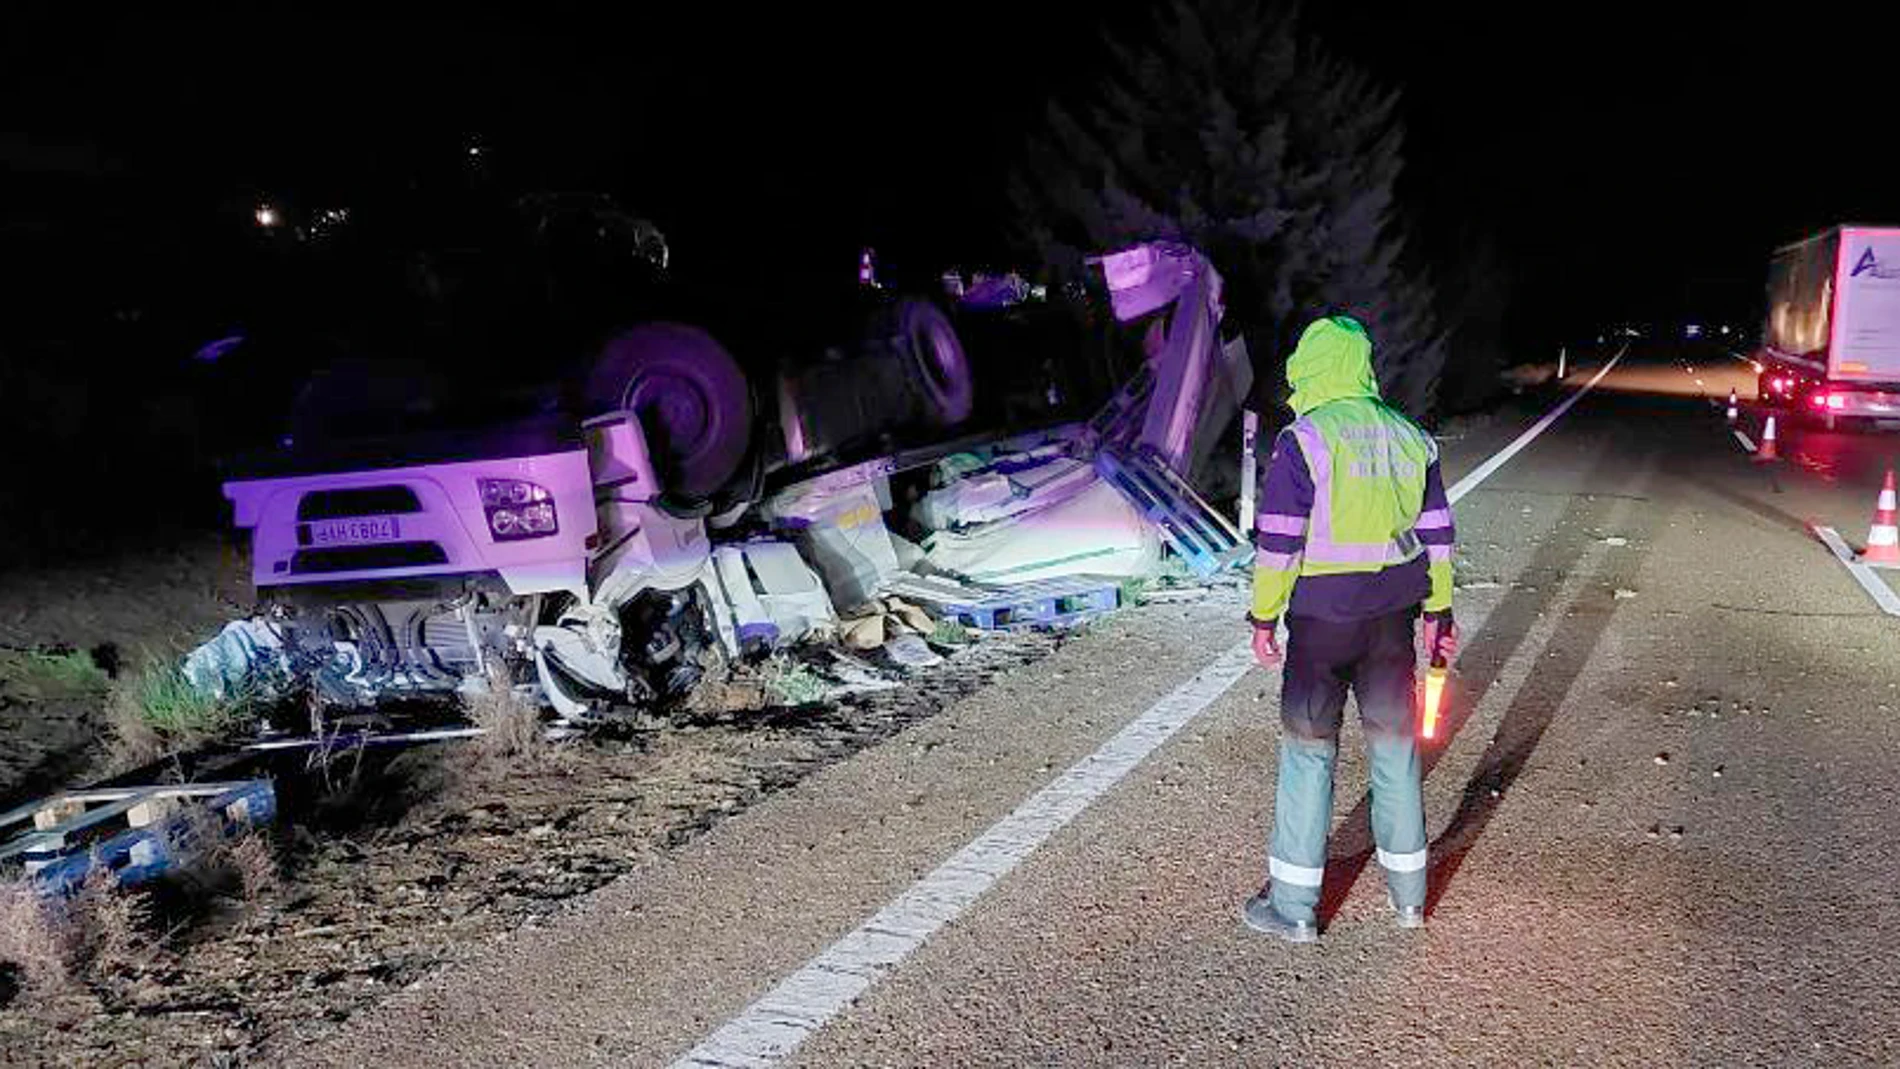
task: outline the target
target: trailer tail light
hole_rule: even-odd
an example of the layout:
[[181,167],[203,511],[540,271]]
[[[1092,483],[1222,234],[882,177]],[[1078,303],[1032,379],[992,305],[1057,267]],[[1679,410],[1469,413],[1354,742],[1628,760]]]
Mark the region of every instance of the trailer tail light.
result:
[[539,485],[520,480],[486,479],[477,481],[491,535],[498,541],[510,541],[550,536],[558,533],[558,522],[554,503],[548,491]]
[[1813,394],[1810,399],[1810,404],[1816,408],[1823,408],[1827,406],[1829,401],[1829,396],[1824,394]]

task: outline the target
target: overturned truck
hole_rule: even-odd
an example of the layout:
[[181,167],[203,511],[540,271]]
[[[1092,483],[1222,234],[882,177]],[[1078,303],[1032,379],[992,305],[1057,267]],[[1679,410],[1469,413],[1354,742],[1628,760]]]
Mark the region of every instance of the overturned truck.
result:
[[[760,419],[754,386],[709,333],[678,323],[644,323],[611,335],[590,366],[576,404],[485,427],[294,443],[225,484],[239,526],[250,531],[261,614],[195,657],[217,680],[259,668],[308,686],[319,707],[364,707],[396,699],[515,687],[575,721],[684,694],[722,657],[802,639],[882,594],[899,593],[949,616],[999,587],[1084,573],[1126,576],[1153,570],[1162,544],[1202,575],[1234,565],[1247,555],[1239,533],[1198,499],[1186,481],[1246,397],[1252,372],[1242,343],[1220,344],[1219,276],[1195,250],[1150,243],[1100,259],[1119,320],[1148,322],[1147,363],[1095,420],[977,444],[953,436],[972,408],[971,367],[949,318],[930,300],[880,300],[856,349],[775,377],[776,418]],[[885,527],[892,476],[929,468],[931,490],[912,510],[925,544],[910,548]],[[931,428],[943,442],[851,462],[844,447],[894,427]]]

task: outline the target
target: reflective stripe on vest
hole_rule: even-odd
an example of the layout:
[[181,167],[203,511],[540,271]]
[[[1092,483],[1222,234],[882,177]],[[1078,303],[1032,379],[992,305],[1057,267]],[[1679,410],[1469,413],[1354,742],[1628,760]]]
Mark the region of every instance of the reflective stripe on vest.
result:
[[1333,453],[1323,434],[1307,415],[1292,424],[1314,486],[1314,501],[1306,536],[1304,557],[1307,562],[1323,565],[1367,565],[1383,567],[1404,563],[1419,555],[1423,547],[1414,529],[1407,529],[1388,541],[1376,543],[1341,543],[1333,537]]

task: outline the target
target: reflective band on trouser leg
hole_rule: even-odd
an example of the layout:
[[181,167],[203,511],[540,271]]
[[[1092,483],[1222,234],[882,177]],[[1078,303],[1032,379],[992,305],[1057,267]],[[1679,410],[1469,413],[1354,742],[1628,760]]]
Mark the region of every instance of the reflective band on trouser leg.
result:
[[1411,736],[1367,734],[1372,799],[1371,822],[1379,860],[1386,874],[1393,901],[1400,906],[1422,906],[1426,897],[1427,842],[1422,805],[1421,771],[1416,742]]
[[1319,887],[1323,884],[1324,871],[1323,867],[1310,867],[1297,865],[1269,856],[1269,875],[1275,882],[1283,882],[1300,887]]
[[1394,854],[1382,849],[1377,849],[1376,854],[1380,865],[1391,872],[1406,873],[1422,870],[1426,865],[1428,852],[1425,848],[1405,854]]
[[1283,733],[1280,743],[1274,829],[1270,850],[1271,904],[1282,916],[1295,921],[1314,922],[1325,863],[1332,808],[1333,772],[1337,749],[1335,740],[1314,740]]

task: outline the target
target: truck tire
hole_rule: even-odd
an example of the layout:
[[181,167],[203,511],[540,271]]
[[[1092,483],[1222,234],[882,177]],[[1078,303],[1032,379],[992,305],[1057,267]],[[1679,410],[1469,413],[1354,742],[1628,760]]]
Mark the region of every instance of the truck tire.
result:
[[746,457],[753,421],[753,405],[747,381],[735,361],[714,338],[696,327],[660,322],[639,325],[614,336],[604,345],[589,374],[583,394],[590,416],[616,410],[629,410],[638,414],[655,468],[667,492],[701,498],[710,497],[730,480]]
[[949,427],[968,419],[973,409],[974,395],[970,363],[952,324],[942,311],[927,300],[907,298],[897,303],[893,312],[894,339],[908,365],[908,369],[922,403],[922,417],[933,426]]

